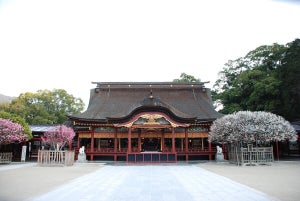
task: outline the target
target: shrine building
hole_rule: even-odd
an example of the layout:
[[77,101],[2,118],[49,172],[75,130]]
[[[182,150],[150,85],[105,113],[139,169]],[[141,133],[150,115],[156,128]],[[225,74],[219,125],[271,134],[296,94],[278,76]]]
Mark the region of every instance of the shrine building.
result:
[[175,82],[92,82],[97,86],[91,90],[89,104],[86,110],[80,114],[68,116],[73,125],[76,135],[74,142],[75,149],[77,154],[80,147],[85,146],[85,151],[88,160],[97,160],[110,159],[115,161],[124,160],[128,162],[175,162],[179,160],[199,159],[212,160],[216,152],[215,146],[208,142],[208,133],[211,125],[214,120],[223,116],[214,109],[209,88],[206,88],[204,82],[191,82],[187,83]]

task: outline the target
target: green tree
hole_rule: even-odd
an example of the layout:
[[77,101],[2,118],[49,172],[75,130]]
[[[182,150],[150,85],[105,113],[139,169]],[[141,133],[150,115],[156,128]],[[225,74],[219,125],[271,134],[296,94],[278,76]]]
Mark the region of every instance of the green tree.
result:
[[281,102],[281,107],[278,108],[279,114],[284,116],[290,120],[300,120],[300,39],[297,39],[292,42],[287,44],[288,48],[286,52],[282,61],[282,65],[276,69],[276,75],[277,79],[281,80],[281,86],[280,88],[281,94],[280,98]]
[[213,100],[221,103],[223,108],[220,112],[227,114],[243,110],[258,111],[268,111],[282,116],[289,120],[293,120],[300,118],[299,113],[299,90],[300,85],[299,80],[300,75],[299,72],[300,63],[299,38],[293,42],[285,45],[274,44],[270,46],[261,46],[250,52],[244,57],[233,61],[231,60],[227,63],[219,74],[219,78],[214,85],[212,93]]
[[69,119],[65,116],[68,115],[79,113],[83,110],[84,106],[83,102],[80,98],[76,98],[72,95],[68,94],[65,90],[61,89],[54,89],[53,91],[45,90],[40,90],[35,93],[28,92],[22,94],[17,98],[16,98],[8,105],[1,105],[0,108],[5,111],[10,113],[15,114],[25,119],[28,124],[58,124],[63,123]]
[[173,82],[200,82],[200,79],[194,77],[194,76],[186,74],[187,73],[181,73],[180,78],[178,79],[174,79]]

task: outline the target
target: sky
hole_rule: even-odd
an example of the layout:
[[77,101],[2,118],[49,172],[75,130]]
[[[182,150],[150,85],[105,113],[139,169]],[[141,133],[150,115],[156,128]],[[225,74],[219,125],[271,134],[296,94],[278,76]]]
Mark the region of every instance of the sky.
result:
[[274,43],[285,44],[291,42],[300,37],[300,2],[295,0],[286,1],[282,0],[214,0],[210,1],[192,0],[93,0],[86,1],[71,0],[0,0],[0,94],[11,96],[18,96],[22,93],[42,90],[65,89],[69,94],[82,99],[87,107],[90,91],[96,85],[91,82],[157,82],[172,81],[180,76],[183,72],[199,79],[204,82],[209,81],[206,85],[210,89],[218,78],[218,74],[229,60],[234,60],[244,56],[250,51],[262,45],[270,45]]

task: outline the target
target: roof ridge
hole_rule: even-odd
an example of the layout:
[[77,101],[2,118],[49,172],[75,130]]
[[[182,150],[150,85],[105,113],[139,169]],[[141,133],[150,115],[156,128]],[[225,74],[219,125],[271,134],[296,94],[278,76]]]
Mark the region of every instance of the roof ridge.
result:
[[203,85],[210,82],[208,81],[206,82],[92,82],[92,84],[97,84],[97,86],[104,85],[169,85],[167,86],[172,85]]

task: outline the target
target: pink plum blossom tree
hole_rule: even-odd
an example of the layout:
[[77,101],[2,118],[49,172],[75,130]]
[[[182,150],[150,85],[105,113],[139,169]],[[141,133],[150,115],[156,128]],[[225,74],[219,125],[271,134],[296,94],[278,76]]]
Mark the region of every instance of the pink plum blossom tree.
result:
[[0,118],[0,144],[1,144],[19,143],[25,141],[27,138],[26,133],[25,135],[24,130],[23,128],[20,124],[12,122],[11,120],[7,119]]
[[209,141],[223,142],[234,143],[253,143],[262,144],[267,142],[276,141],[289,140],[293,141],[297,139],[297,135],[295,130],[288,121],[287,121],[282,117],[269,112],[256,111],[256,112],[245,111],[241,111],[236,113],[225,116],[214,121],[211,127],[211,131],[209,133]]
[[75,135],[75,133],[72,128],[70,128],[64,125],[57,125],[59,126],[55,126],[50,130],[44,133],[42,137],[42,142],[45,144],[50,146],[51,148],[52,149],[57,151],[62,149],[65,145],[71,143]]

